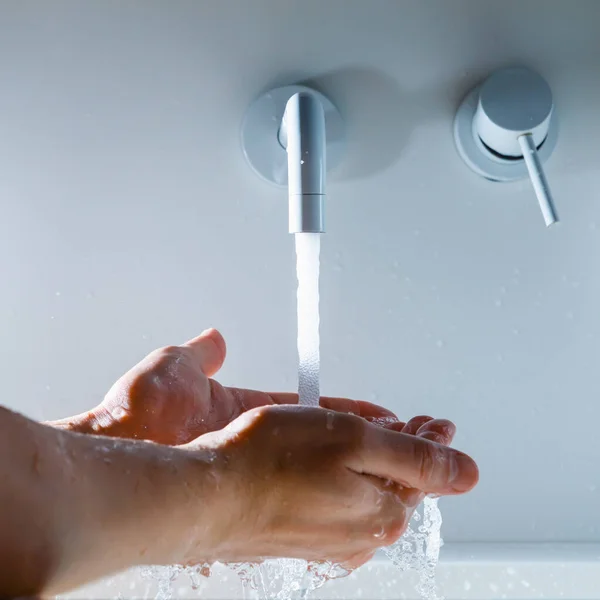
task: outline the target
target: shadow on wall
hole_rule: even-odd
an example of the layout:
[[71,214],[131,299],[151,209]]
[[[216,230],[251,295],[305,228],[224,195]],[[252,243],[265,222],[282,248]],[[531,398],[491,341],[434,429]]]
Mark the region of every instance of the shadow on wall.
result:
[[[547,78],[552,88],[560,115],[559,126],[566,118],[576,130],[583,113],[589,114],[593,105],[588,102],[577,102],[577,98],[600,97],[600,79],[591,75],[600,72],[597,66],[586,67],[582,64],[575,82],[566,91],[562,82],[572,69],[572,65],[562,65],[551,68],[525,57],[521,60],[500,56],[494,59],[459,72],[449,73],[447,78],[432,86],[415,91],[404,90],[396,78],[372,67],[350,67],[311,77],[306,73],[287,74],[285,78],[276,78],[268,88],[298,83],[314,88],[328,96],[340,110],[346,123],[347,149],[342,163],[331,176],[331,180],[344,181],[366,178],[386,170],[398,161],[416,130],[425,123],[444,120],[450,138],[456,111],[465,95],[497,68],[512,66],[526,66],[538,71]],[[579,169],[589,169],[591,157],[589,153],[577,162]],[[573,89],[580,89],[579,93],[573,97]],[[586,121],[588,127],[596,120]]]
[[[342,164],[332,175],[333,180],[355,180],[372,176],[389,168],[399,160],[413,133],[422,124],[440,119],[447,122],[450,136],[455,111],[465,93],[473,86],[464,77],[454,81],[440,82],[434,87],[413,92],[402,89],[397,80],[382,71],[364,67],[351,67],[309,78],[305,73],[274,80],[269,88],[300,82],[327,95],[340,110],[346,123],[347,150]],[[478,75],[476,81],[482,78]]]

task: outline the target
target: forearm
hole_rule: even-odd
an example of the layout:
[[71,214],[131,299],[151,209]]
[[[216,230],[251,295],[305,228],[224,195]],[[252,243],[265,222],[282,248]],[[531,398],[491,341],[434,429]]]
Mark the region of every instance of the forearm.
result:
[[[202,505],[211,502],[213,479],[210,461],[203,461],[196,453],[145,442],[135,442],[75,434],[41,425],[0,407],[0,575],[0,597],[60,592],[115,571],[143,563],[163,564],[180,561],[183,557],[181,543],[187,529],[202,524]],[[207,547],[212,542],[207,534]]]

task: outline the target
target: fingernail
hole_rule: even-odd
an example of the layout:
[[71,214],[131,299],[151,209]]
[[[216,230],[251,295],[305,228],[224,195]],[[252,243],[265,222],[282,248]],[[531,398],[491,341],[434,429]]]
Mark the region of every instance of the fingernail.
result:
[[456,492],[461,493],[468,491],[477,483],[478,477],[478,469],[474,461],[468,456],[458,452],[454,452],[450,462],[449,484]]

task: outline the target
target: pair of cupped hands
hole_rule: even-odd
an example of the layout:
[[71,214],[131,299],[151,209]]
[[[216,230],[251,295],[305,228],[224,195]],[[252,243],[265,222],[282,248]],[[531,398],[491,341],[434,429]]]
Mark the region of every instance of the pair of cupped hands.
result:
[[218,331],[211,329],[182,345],[162,348],[151,353],[116,382],[99,406],[89,412],[53,424],[78,432],[141,440],[215,454],[220,501],[214,519],[222,524],[223,543],[217,560],[228,561],[255,561],[267,557],[294,557],[309,560],[329,560],[353,568],[369,560],[378,547],[392,544],[403,534],[414,511],[426,494],[455,495],[469,491],[478,481],[478,468],[470,457],[449,447],[455,433],[454,423],[421,415],[404,422],[386,408],[364,401],[322,397],[319,407],[299,406],[297,394],[269,393],[221,386],[212,378],[222,366],[226,355],[226,343]]

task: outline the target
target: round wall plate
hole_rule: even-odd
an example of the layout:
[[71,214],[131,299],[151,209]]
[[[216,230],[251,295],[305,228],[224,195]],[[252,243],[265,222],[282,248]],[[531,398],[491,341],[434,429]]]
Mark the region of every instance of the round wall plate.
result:
[[[463,101],[457,113],[454,123],[454,137],[458,152],[466,164],[475,172],[486,179],[499,182],[506,182],[529,178],[524,158],[512,159],[506,159],[491,152],[482,142],[476,130],[474,117],[478,106],[480,85],[469,93]],[[556,145],[558,133],[556,111],[553,111],[549,124],[548,135],[537,152],[542,163],[550,157]]]
[[279,143],[279,130],[287,102],[292,95],[301,92],[309,92],[317,96],[323,104],[326,124],[326,157],[327,171],[333,169],[341,162],[344,144],[344,125],[339,111],[328,98],[319,92],[306,86],[293,85],[274,89],[257,98],[250,106],[243,120],[241,138],[244,155],[253,169],[261,178],[281,186],[287,186],[287,154],[285,148]]

